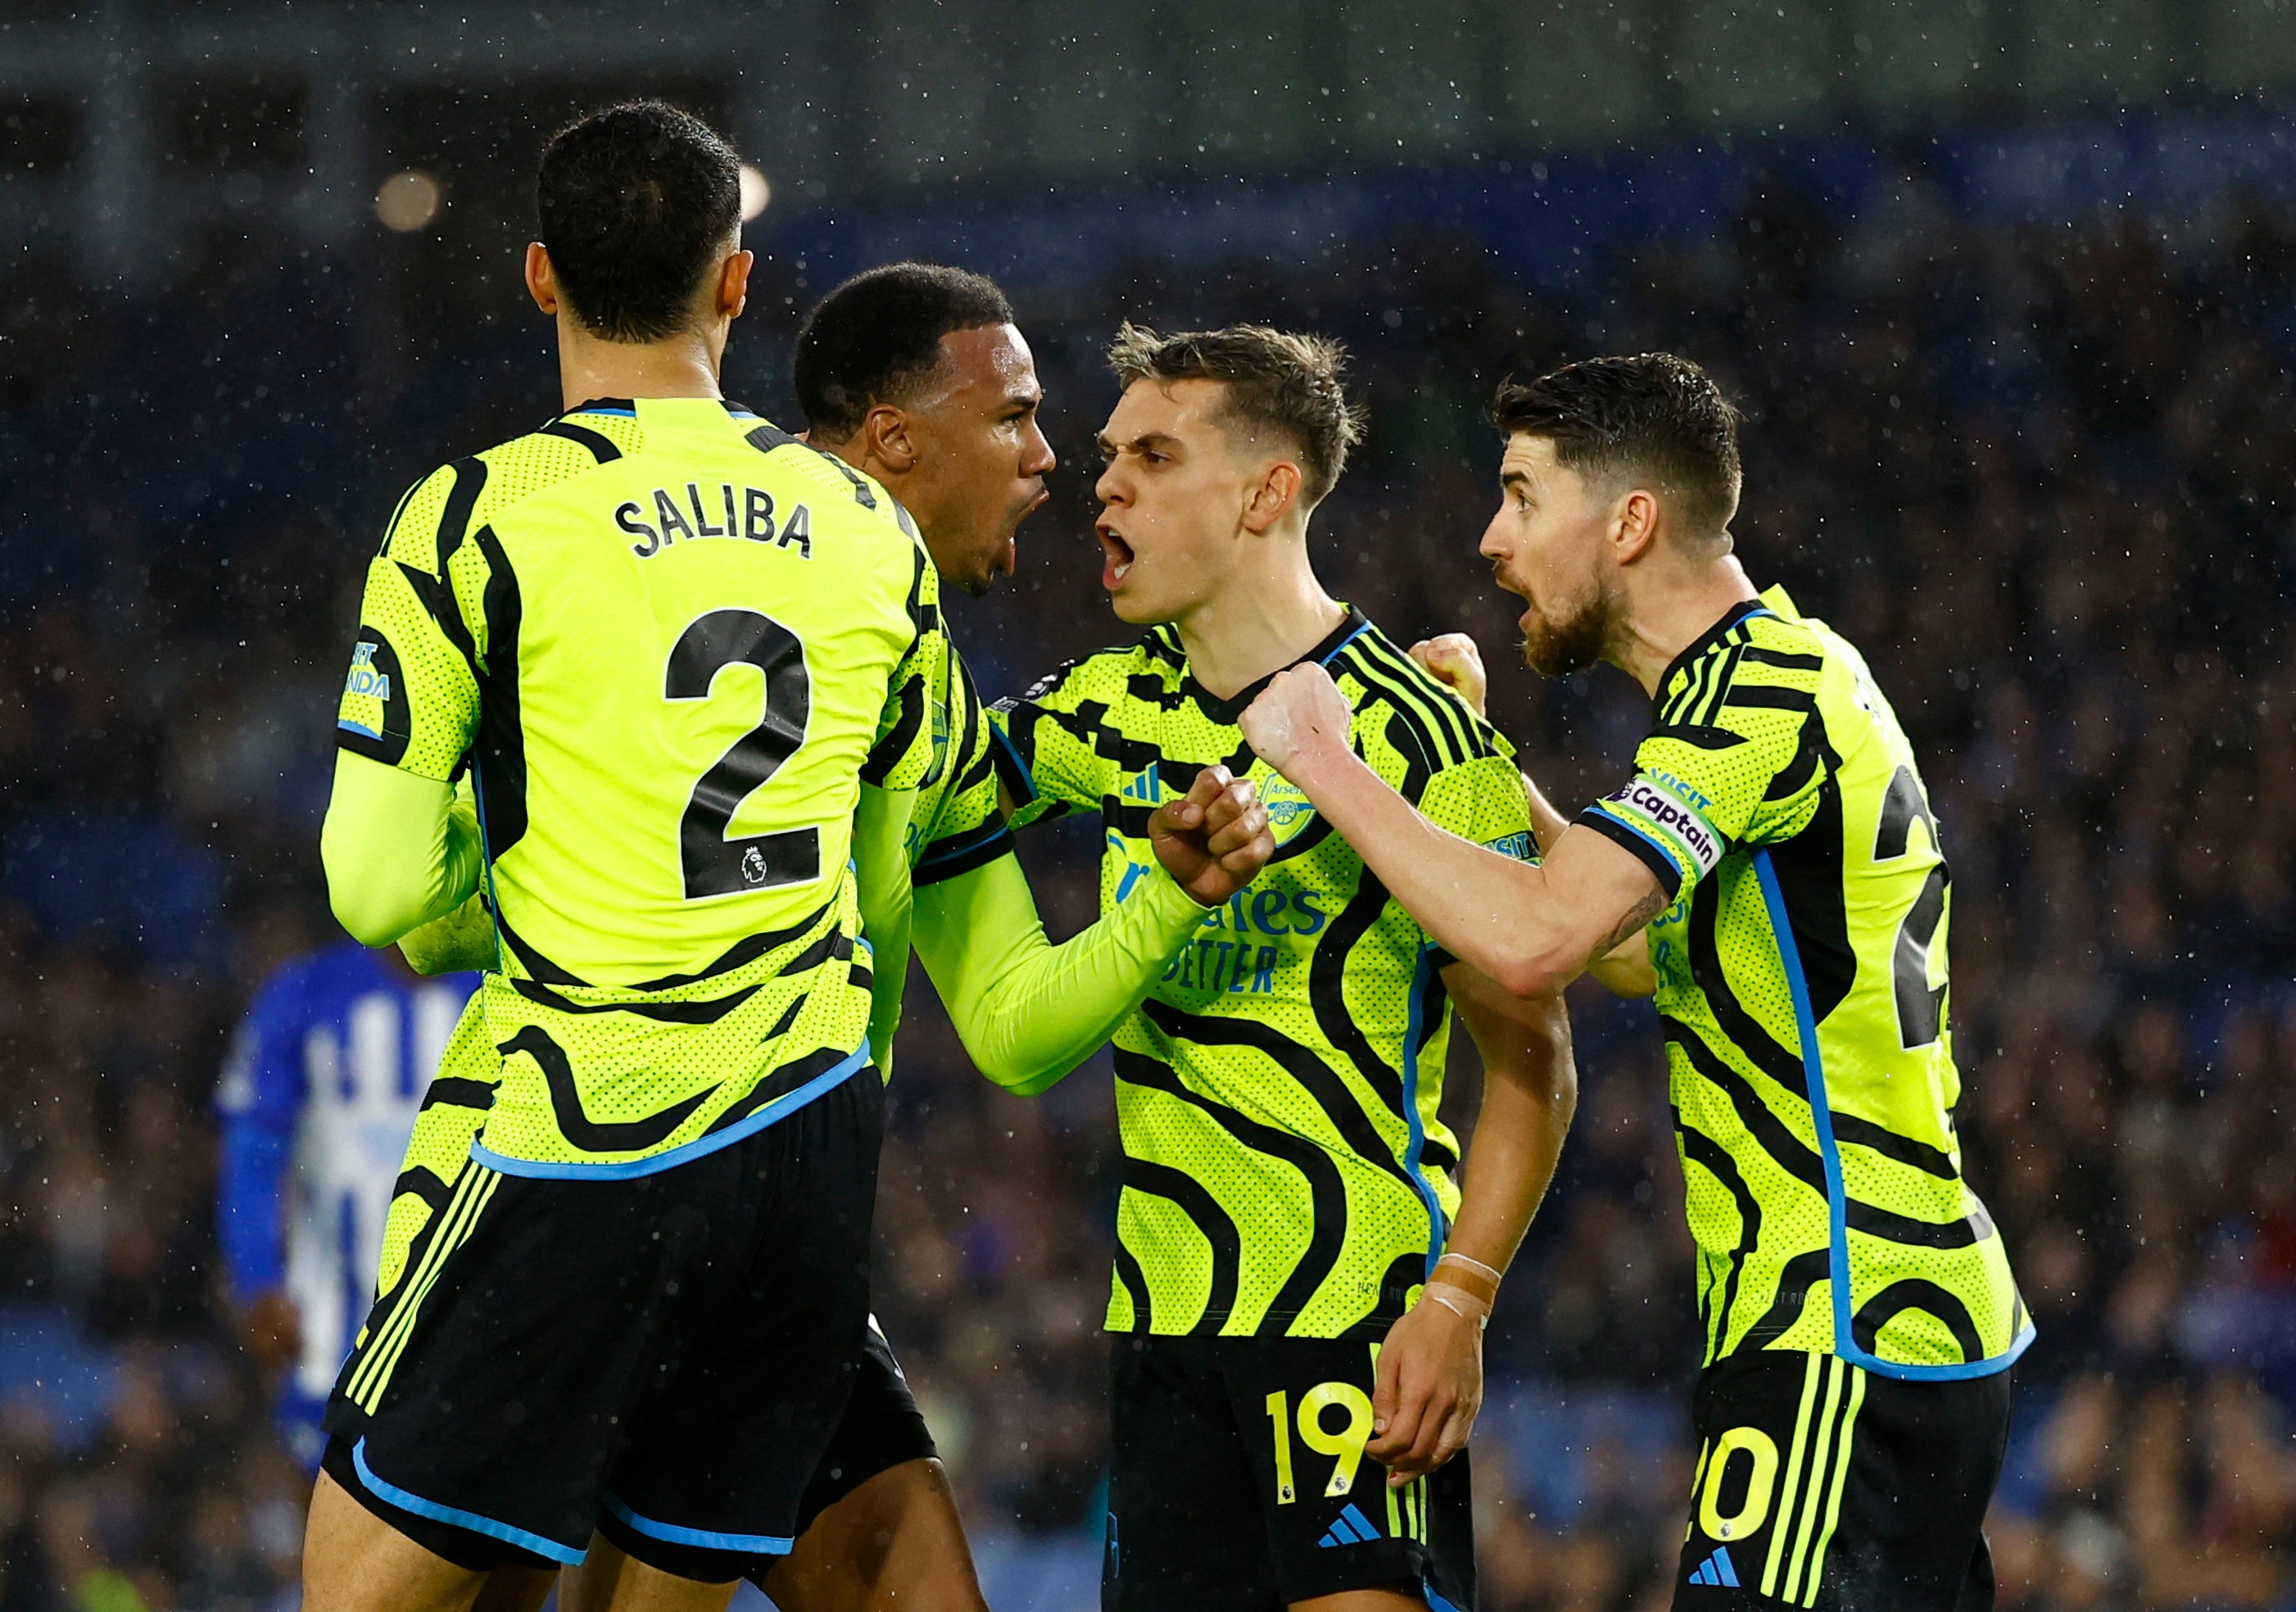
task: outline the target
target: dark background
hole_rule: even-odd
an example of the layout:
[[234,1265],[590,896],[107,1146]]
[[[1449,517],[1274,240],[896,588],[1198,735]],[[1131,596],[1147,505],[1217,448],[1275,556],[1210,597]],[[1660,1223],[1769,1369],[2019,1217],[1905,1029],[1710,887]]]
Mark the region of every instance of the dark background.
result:
[[[1341,336],[1374,419],[1367,448],[1316,523],[1324,579],[1400,639],[1465,627],[1494,665],[1493,716],[1566,808],[1609,786],[1641,731],[1642,700],[1617,675],[1533,680],[1472,545],[1494,502],[1497,445],[1480,414],[1498,377],[1597,352],[1673,348],[1707,364],[1749,413],[1741,555],[1863,648],[1922,754],[1954,870],[1953,1010],[1970,1175],[1997,1216],[2039,1327],[1992,1532],[2011,1607],[2280,1607],[2296,1592],[2296,667],[2289,660],[2296,457],[2296,112],[2270,92],[2296,68],[2287,11],[2259,4],[1641,5],[1477,6],[1444,20],[1395,6],[806,4],[638,8],[62,5],[0,4],[0,1612],[291,1605],[304,1481],[279,1450],[215,1272],[211,1092],[225,1042],[252,987],[285,956],[334,937],[314,853],[358,576],[398,492],[434,463],[529,428],[557,407],[547,331],[516,284],[532,157],[550,126],[601,98],[664,92],[724,123],[772,183],[756,296],[729,356],[729,390],[785,423],[788,341],[810,300],[853,269],[914,252],[1002,276],[1037,354],[1062,469],[1011,585],[953,611],[966,655],[992,694],[1120,634],[1094,591],[1089,440],[1114,396],[1098,353],[1122,316],[1180,326],[1251,317]],[[980,1082],[920,986],[887,1159],[879,1309],[944,1443],[999,1607],[1093,1604],[1112,1133],[1104,1064],[1029,1102]],[[1692,1276],[1652,1020],[1574,997],[1585,1100],[1563,1167],[1490,1332],[1491,1400],[1476,1446],[1487,1605],[1500,1611],[1664,1605],[1683,1519]],[[1027,846],[1046,909],[1066,926],[1090,915],[1090,828],[1046,831]],[[409,168],[442,184],[444,211],[407,234],[376,222],[375,187]]]

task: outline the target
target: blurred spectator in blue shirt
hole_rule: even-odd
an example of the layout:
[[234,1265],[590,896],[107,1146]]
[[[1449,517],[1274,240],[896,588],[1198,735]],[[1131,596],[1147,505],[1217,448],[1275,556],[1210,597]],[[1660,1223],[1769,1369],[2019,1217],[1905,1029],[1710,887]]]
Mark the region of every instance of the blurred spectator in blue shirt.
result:
[[318,1423],[330,1388],[371,1304],[383,1231],[405,1147],[445,1044],[479,978],[467,972],[425,979],[406,968],[394,949],[371,950],[348,941],[285,963],[258,993],[234,1043],[214,1099],[223,1126],[216,1223],[230,1287],[251,1351],[269,1372],[283,1372],[278,1407],[283,1433],[294,1454],[315,1469],[324,1442]]

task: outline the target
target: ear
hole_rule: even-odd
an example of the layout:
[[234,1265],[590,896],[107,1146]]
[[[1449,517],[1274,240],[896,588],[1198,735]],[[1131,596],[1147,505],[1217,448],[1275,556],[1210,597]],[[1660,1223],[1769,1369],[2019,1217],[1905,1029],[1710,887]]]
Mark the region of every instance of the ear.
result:
[[1298,502],[1303,479],[1297,465],[1281,459],[1267,466],[1259,483],[1249,490],[1241,521],[1255,536],[1267,534]]
[[545,247],[540,241],[532,241],[527,247],[523,272],[524,282],[538,309],[546,315],[555,317],[561,307],[561,299],[555,284],[554,272]]
[[898,475],[915,470],[920,455],[906,412],[896,405],[880,403],[870,410],[858,432],[865,457],[883,466],[887,471]]
[[1661,508],[1655,495],[1645,488],[1635,487],[1623,494],[1612,507],[1611,537],[1614,561],[1621,565],[1632,564],[1652,552],[1659,535]]
[[750,279],[755,260],[754,253],[747,250],[737,250],[727,256],[721,267],[714,312],[728,320],[739,317],[744,310]]

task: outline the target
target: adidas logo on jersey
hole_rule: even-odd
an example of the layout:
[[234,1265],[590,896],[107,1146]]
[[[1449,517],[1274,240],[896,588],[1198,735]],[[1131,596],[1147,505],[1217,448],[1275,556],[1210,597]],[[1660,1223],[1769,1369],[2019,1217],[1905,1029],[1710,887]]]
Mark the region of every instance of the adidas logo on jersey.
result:
[[1718,1549],[1689,1575],[1688,1583],[1698,1586],[1739,1588],[1740,1582],[1726,1546]]
[[1144,768],[1124,784],[1119,791],[1119,796],[1124,798],[1153,806],[1160,803],[1162,782],[1159,771],[1152,765]]
[[1350,1503],[1344,1509],[1332,1525],[1318,1541],[1319,1548],[1330,1548],[1365,1542],[1382,1536],[1355,1504]]

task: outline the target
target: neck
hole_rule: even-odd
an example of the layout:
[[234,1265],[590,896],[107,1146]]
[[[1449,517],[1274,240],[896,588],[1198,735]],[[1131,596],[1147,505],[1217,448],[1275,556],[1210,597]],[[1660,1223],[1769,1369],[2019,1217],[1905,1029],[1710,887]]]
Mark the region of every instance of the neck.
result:
[[658,341],[625,343],[603,340],[580,330],[562,311],[559,319],[559,363],[563,408],[569,409],[595,398],[687,397],[717,399],[723,396],[719,382],[720,346],[701,331],[689,331]]
[[1712,561],[1656,571],[1637,580],[1642,585],[1630,589],[1627,618],[1604,659],[1636,679],[1653,699],[1660,679],[1677,657],[1734,604],[1757,598],[1758,593],[1734,556],[1726,553]]
[[1308,562],[1303,535],[1294,541],[1245,539],[1263,548],[1268,562],[1240,568],[1216,593],[1175,622],[1194,680],[1217,698],[1228,699],[1256,682],[1290,666],[1326,637],[1345,616],[1344,609],[1324,593]]

